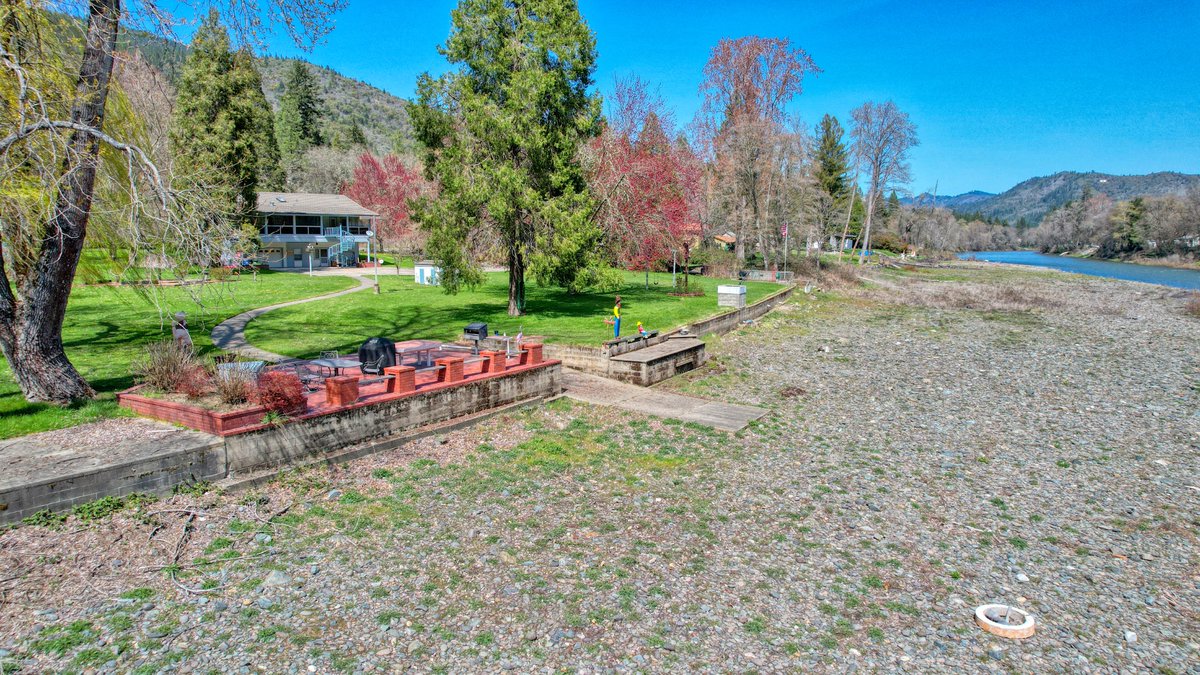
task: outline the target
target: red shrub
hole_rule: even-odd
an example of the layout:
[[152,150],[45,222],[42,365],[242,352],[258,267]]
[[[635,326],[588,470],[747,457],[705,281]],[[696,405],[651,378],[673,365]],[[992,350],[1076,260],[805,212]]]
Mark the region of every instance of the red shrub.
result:
[[190,399],[199,399],[208,394],[212,389],[212,380],[207,371],[201,366],[192,366],[183,371],[180,375],[175,388],[176,392],[184,395]]
[[295,373],[281,371],[269,371],[259,376],[256,398],[257,402],[270,410],[286,413],[300,411],[306,408],[306,398],[301,381]]

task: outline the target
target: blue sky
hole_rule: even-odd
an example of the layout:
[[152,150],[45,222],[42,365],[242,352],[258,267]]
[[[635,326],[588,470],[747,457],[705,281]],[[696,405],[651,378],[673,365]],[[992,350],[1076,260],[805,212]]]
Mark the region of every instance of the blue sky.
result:
[[[1027,178],[1067,170],[1137,173],[1165,170],[1200,172],[1200,1],[983,1],[901,3],[872,0],[829,2],[668,2],[612,0],[580,0],[581,11],[597,36],[599,57],[596,81],[602,95],[611,89],[614,76],[635,73],[658,87],[682,123],[691,119],[700,102],[697,89],[710,50],[720,38],[751,35],[787,37],[806,50],[824,72],[805,82],[805,91],[790,106],[811,128],[827,111],[846,123],[850,110],[865,101],[892,99],[915,121],[922,144],[912,154],[914,193],[937,186],[942,195],[980,189],[998,193]],[[442,72],[447,66],[435,49],[448,36],[451,0],[429,0],[419,3],[373,0],[352,0],[327,41],[305,57],[400,96],[411,97],[419,72]],[[283,55],[301,55],[285,38],[276,37],[269,51]]]

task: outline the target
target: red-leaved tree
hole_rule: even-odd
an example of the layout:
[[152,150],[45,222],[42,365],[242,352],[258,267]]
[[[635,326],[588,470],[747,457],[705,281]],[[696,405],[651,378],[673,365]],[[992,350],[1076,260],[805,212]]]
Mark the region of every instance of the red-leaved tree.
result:
[[701,234],[700,219],[702,164],[682,137],[672,142],[673,120],[659,97],[649,92],[644,82],[635,77],[617,80],[605,131],[588,146],[589,182],[598,201],[598,219],[604,230],[613,259],[623,267],[648,271],[672,259],[673,250],[682,253],[685,261],[689,258],[692,245]]
[[380,213],[380,219],[375,228],[382,248],[412,253],[422,251],[424,244],[424,236],[420,229],[415,227],[410,219],[409,204],[410,200],[430,194],[434,187],[423,176],[420,168],[406,163],[402,158],[390,154],[379,158],[370,153],[363,153],[353,172],[351,180],[343,186],[342,193],[366,207]]

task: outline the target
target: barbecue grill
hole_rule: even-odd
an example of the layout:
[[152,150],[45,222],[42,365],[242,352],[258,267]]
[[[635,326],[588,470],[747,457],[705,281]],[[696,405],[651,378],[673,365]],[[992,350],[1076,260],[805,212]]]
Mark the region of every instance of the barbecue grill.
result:
[[394,341],[384,337],[374,337],[365,341],[360,347],[358,351],[359,360],[363,367],[363,373],[377,375],[382,373],[383,368],[396,365],[396,351]]
[[488,327],[486,323],[480,322],[474,322],[467,325],[464,329],[463,336],[465,340],[471,340],[474,344],[474,353],[478,355],[479,341],[487,339],[488,335]]

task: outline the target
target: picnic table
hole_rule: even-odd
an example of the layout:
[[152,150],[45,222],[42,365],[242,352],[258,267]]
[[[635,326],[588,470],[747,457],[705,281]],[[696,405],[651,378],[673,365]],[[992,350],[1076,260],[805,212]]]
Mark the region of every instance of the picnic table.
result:
[[432,352],[441,349],[443,343],[427,340],[410,340],[396,344],[397,363],[402,364],[406,355],[413,354],[415,361],[415,366],[419,368],[432,365]]
[[336,377],[340,374],[343,369],[357,368],[362,365],[357,359],[345,358],[324,358],[312,360],[311,363],[318,366],[331,369]]

